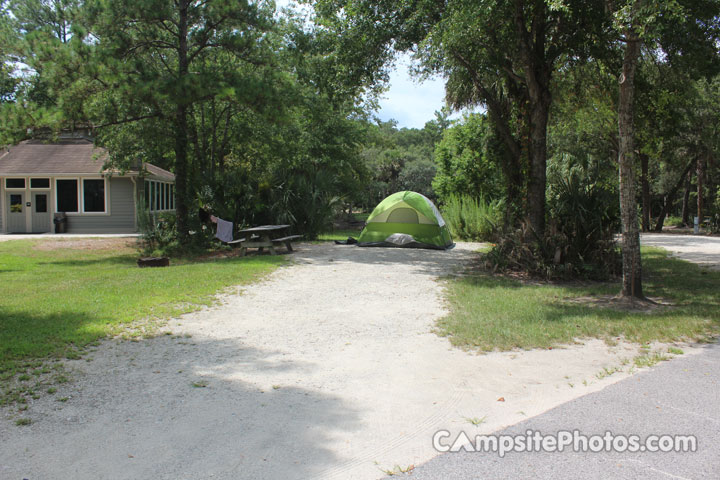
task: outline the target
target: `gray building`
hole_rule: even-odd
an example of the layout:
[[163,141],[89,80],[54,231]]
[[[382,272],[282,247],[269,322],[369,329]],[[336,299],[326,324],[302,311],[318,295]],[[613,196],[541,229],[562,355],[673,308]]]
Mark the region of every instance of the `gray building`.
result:
[[172,173],[148,163],[125,172],[103,169],[107,154],[105,150],[94,146],[91,140],[76,138],[49,143],[39,140],[28,140],[0,152],[0,233],[37,233],[54,232],[54,214],[62,212],[67,217],[66,233],[132,233],[138,230],[137,212],[139,205],[146,205],[151,212],[173,211],[175,202],[174,177]]

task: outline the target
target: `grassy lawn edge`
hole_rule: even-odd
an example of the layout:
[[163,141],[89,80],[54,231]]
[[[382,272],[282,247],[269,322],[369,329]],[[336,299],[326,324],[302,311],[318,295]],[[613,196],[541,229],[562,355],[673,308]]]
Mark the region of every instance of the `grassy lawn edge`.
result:
[[648,297],[661,299],[670,304],[650,311],[628,311],[588,304],[577,300],[612,296],[620,291],[620,283],[580,283],[574,284],[536,283],[528,284],[506,276],[480,272],[446,280],[446,297],[451,312],[437,322],[437,333],[448,338],[454,346],[486,352],[546,348],[573,343],[589,338],[599,338],[611,343],[620,339],[635,343],[705,341],[717,335],[720,327],[720,296],[717,289],[720,284],[720,272],[708,270],[686,261],[670,257],[665,250],[657,248],[643,248],[644,289]]
[[153,335],[167,319],[213,304],[218,295],[229,288],[257,282],[289,261],[282,256],[261,256],[197,259],[188,258],[173,260],[168,268],[137,268],[136,261],[139,255],[133,246],[105,249],[72,248],[72,242],[65,243],[71,248],[42,249],[49,243],[39,240],[14,240],[0,243],[0,281],[3,286],[3,294],[0,298],[0,405],[15,402],[26,396],[33,396],[50,384],[67,381],[60,365],[62,359],[78,359],[88,345],[93,345],[102,339],[119,335],[128,337]]

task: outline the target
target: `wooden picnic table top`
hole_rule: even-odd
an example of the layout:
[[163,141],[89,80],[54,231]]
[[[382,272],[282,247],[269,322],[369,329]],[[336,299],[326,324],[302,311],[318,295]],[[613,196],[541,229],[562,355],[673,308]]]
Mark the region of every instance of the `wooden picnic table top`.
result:
[[290,227],[290,225],[265,225],[239,230],[239,233],[248,233],[269,232],[285,229]]

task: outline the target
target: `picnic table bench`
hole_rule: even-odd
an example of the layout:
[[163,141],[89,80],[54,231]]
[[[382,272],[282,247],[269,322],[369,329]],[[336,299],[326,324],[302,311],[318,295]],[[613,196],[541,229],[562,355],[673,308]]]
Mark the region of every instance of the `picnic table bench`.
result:
[[291,252],[293,251],[291,244],[291,241],[294,240],[298,239],[302,237],[302,235],[290,235],[285,237],[270,239],[274,243],[284,243],[288,251]]
[[229,242],[230,246],[239,246],[241,249],[241,256],[245,256],[247,252],[247,248],[258,248],[260,253],[267,247],[271,253],[276,256],[277,252],[275,248],[276,244],[284,244],[289,252],[292,252],[291,241],[303,237],[300,235],[290,235],[278,238],[273,236],[275,234],[290,227],[290,225],[265,225],[244,229],[239,231],[239,233],[248,235],[248,237]]

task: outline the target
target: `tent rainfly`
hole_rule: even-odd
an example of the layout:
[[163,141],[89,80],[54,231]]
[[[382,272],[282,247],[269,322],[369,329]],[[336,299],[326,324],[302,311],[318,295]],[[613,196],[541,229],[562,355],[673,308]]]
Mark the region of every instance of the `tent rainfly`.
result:
[[366,221],[366,225],[358,240],[358,246],[381,246],[415,248],[448,249],[454,246],[449,230],[437,207],[424,195],[410,191],[402,191],[390,195],[378,204]]

